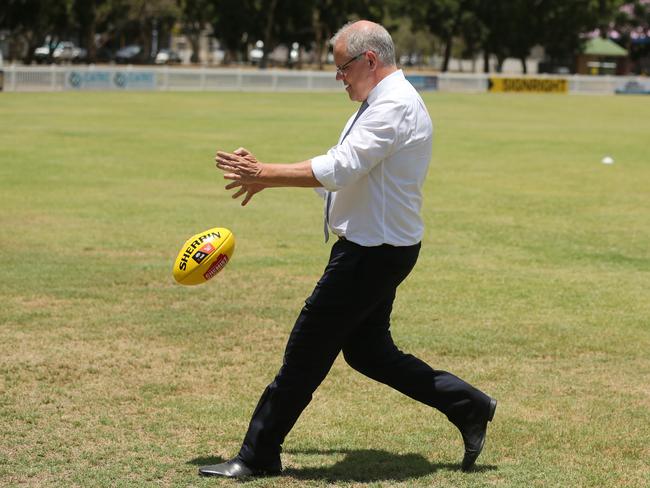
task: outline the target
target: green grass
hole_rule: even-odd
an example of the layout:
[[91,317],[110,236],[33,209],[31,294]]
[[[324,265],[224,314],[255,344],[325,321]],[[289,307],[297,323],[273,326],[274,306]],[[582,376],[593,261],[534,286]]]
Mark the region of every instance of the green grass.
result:
[[[334,142],[353,107],[343,94],[136,93],[0,93],[0,486],[235,486],[230,481],[198,478],[196,466],[230,457],[237,451],[257,399],[280,365],[286,336],[326,262],[329,247],[322,243],[322,202],[309,190],[272,189],[257,195],[246,209],[231,199],[213,162],[214,151],[246,146],[267,162],[298,161],[323,152]],[[501,401],[476,473],[458,472],[462,439],[443,416],[353,372],[340,358],[285,443],[283,478],[249,481],[245,486],[563,487],[648,486],[650,482],[650,145],[650,97],[425,94],[436,129],[433,163],[426,184],[423,214],[427,225],[420,261],[397,295],[392,331],[398,344],[438,368],[453,371]],[[186,237],[212,226],[229,227],[237,238],[236,254],[224,272],[206,286],[187,288],[173,284],[170,265]],[[610,167],[599,162],[607,154],[617,161]]]

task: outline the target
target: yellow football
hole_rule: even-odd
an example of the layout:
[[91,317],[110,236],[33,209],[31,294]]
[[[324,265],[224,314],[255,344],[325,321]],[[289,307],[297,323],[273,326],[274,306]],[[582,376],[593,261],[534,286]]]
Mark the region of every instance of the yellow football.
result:
[[179,283],[185,285],[196,285],[204,283],[211,279],[223,269],[232,257],[235,245],[235,239],[231,231],[225,228],[214,227],[190,237],[185,243],[179,252],[174,264],[173,271],[174,279]]

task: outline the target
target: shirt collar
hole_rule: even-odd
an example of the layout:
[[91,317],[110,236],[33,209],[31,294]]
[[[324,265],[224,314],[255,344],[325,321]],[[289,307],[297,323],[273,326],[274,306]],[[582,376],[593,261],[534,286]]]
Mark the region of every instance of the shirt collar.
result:
[[368,96],[366,102],[370,105],[382,95],[386,93],[391,90],[391,88],[400,83],[405,79],[403,72],[401,68],[382,79],[370,92]]

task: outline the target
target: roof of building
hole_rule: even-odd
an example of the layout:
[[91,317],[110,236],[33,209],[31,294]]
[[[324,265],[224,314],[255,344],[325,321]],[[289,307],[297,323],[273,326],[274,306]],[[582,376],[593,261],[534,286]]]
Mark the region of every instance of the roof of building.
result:
[[616,43],[608,39],[604,39],[600,37],[597,37],[590,39],[586,42],[585,47],[584,54],[594,56],[624,57],[628,55],[628,51]]

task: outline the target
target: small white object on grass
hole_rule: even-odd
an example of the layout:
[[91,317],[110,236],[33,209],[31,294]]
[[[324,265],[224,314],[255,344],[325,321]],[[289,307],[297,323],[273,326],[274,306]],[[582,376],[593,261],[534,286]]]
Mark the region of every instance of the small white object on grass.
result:
[[601,162],[604,164],[612,164],[614,163],[614,159],[610,156],[605,156],[602,160]]

